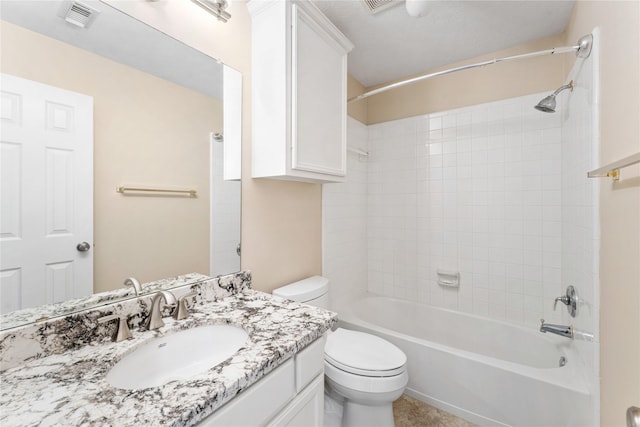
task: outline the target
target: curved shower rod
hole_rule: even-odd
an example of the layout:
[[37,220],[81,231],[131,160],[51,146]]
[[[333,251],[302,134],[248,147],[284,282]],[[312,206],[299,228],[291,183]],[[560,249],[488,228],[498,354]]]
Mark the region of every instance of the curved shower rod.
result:
[[580,38],[576,46],[561,47],[545,50],[489,60],[477,63],[460,66],[412,78],[377,88],[348,99],[347,103],[355,102],[386,91],[424,80],[456,72],[485,66],[503,62],[547,55],[560,54],[575,52],[579,58],[586,58],[590,55],[593,42],[593,36],[589,34]]

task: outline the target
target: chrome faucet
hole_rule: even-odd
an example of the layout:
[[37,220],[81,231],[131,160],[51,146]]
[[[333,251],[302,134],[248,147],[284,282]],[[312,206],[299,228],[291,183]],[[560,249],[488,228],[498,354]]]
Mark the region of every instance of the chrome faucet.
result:
[[541,319],[540,333],[541,332],[545,333],[548,332],[563,336],[569,338],[574,339],[574,331],[572,326],[558,325],[545,323],[544,319]]
[[165,304],[170,305],[176,304],[176,299],[174,295],[169,291],[162,290],[156,293],[153,298],[148,320],[147,323],[147,329],[152,330],[157,329],[165,325],[162,319],[162,311],[160,307],[161,301],[164,300]]
[[138,280],[133,277],[129,277],[124,280],[124,285],[129,287],[133,287],[134,289],[135,295],[138,296],[142,293],[142,289],[141,285]]

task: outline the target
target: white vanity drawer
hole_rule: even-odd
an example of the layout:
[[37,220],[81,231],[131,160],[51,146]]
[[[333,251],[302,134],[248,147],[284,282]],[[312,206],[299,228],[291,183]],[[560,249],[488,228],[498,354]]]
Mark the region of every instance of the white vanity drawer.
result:
[[296,392],[301,392],[315,377],[324,372],[324,349],[326,338],[326,334],[295,355],[295,378]]
[[199,426],[210,427],[233,427],[260,426],[277,414],[296,394],[294,383],[294,360],[290,359],[282,365],[246,390],[199,424]]

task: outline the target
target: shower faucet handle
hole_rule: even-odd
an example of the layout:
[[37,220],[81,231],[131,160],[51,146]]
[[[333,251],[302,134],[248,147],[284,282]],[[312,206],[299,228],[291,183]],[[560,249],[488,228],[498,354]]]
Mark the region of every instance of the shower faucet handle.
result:
[[553,308],[555,312],[558,301],[559,301],[566,305],[569,313],[572,317],[575,317],[577,313],[577,308],[578,296],[576,291],[574,287],[571,285],[567,287],[566,294],[562,296],[555,298]]
[[559,301],[566,305],[569,305],[570,303],[570,299],[565,295],[566,296],[556,297],[554,303],[553,308],[554,312],[556,310],[557,302]]

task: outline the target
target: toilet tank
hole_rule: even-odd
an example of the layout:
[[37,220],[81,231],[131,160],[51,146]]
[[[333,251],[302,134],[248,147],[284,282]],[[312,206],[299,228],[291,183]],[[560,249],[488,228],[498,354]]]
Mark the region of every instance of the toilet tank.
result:
[[329,303],[328,292],[328,286],[329,280],[321,276],[313,276],[273,290],[272,294],[279,297],[292,300],[297,302],[304,303],[323,308],[328,308]]

